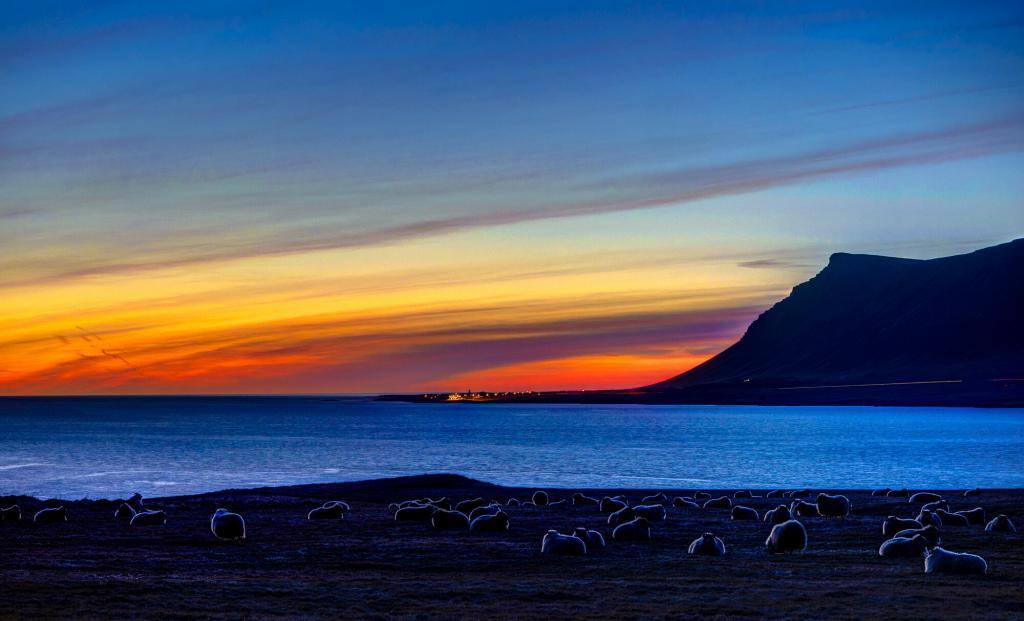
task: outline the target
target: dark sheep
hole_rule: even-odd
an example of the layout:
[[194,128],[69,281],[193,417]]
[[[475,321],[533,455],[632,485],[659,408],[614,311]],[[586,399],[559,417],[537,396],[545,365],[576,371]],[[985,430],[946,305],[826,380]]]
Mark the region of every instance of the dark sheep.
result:
[[973,509],[957,511],[955,513],[966,518],[971,525],[984,525],[986,522],[986,510],[980,507],[977,507]]
[[147,526],[158,526],[165,525],[167,520],[166,513],[161,510],[147,510],[136,513],[130,522],[130,526],[134,527]]
[[471,523],[476,517],[483,515],[492,515],[501,511],[501,506],[497,504],[491,504],[485,506],[474,508],[468,516]]
[[909,498],[910,494],[909,490],[905,488],[897,490],[890,490],[885,496],[889,497]]
[[313,509],[307,515],[307,519],[311,521],[320,520],[335,520],[344,518],[346,503],[329,502]]
[[694,500],[707,500],[711,498],[711,494],[706,492],[700,491],[696,491],[693,495]]
[[471,533],[490,532],[504,532],[510,529],[510,518],[505,512],[500,510],[496,513],[490,514],[482,514],[471,520],[469,528]]
[[733,498],[738,499],[748,499],[753,498],[753,494],[747,490],[740,490],[733,493]]
[[667,501],[667,496],[663,493],[659,493],[643,497],[640,504],[642,505],[659,504],[663,503]]
[[692,541],[688,548],[688,553],[692,555],[715,556],[723,556],[727,552],[723,541],[710,532],[705,532],[702,536]]
[[990,532],[1015,533],[1017,532],[1016,527],[1008,516],[1004,514],[999,514],[989,522],[985,527],[985,531]]
[[797,490],[793,490],[786,492],[786,496],[792,498],[797,498],[806,497],[810,495],[811,491],[808,489],[801,489]]
[[125,502],[122,502],[114,512],[114,516],[116,520],[124,522],[130,522],[131,519],[134,518],[137,512],[132,506]]
[[783,497],[783,491],[776,489],[777,490],[772,490],[767,493],[765,497],[768,498],[779,498]]
[[789,509],[786,505],[778,505],[778,507],[765,512],[763,521],[773,525],[783,523],[792,519],[792,516]]
[[961,526],[965,527],[970,525],[970,522],[967,517],[954,513],[949,512],[942,509],[937,509],[934,513],[941,519],[944,526]]
[[579,492],[577,492],[572,495],[572,504],[575,506],[581,506],[590,507],[597,506],[601,503],[595,498],[587,496]]
[[549,504],[549,498],[548,494],[544,491],[535,491],[532,496],[532,500],[535,505],[540,506],[545,506]]
[[982,490],[979,488],[975,488],[967,490],[963,493],[963,497],[977,497],[982,495]]
[[987,562],[981,557],[973,554],[953,552],[936,547],[929,551],[924,560],[926,574],[939,573],[945,573],[967,575],[985,575],[988,570]]
[[238,514],[230,512],[226,509],[219,507],[211,518],[211,531],[218,539],[227,540],[241,540],[246,538],[246,532],[244,519]]
[[489,504],[488,502],[482,498],[477,498],[464,500],[456,504],[454,510],[461,513],[468,514],[475,508]]
[[687,499],[680,497],[675,497],[672,502],[672,506],[676,508],[683,508],[698,509],[701,507],[697,503]]
[[914,503],[926,503],[940,501],[942,500],[942,496],[936,493],[928,492],[919,492],[914,494],[909,498],[909,502]]
[[747,520],[758,521],[760,520],[760,516],[756,510],[750,507],[740,505],[732,506],[731,515],[731,519],[736,521]]
[[888,540],[882,543],[879,549],[879,555],[888,558],[921,558],[927,551],[930,546],[927,540],[921,535],[916,535],[911,538],[895,537]]
[[922,510],[915,519],[923,525],[933,525],[937,528],[941,528],[943,526],[943,522],[940,516],[934,512],[929,510]]
[[850,512],[851,503],[847,497],[843,495],[831,495],[823,493],[819,493],[816,499],[816,505],[818,514],[822,517],[831,518],[844,518],[848,516]]
[[810,517],[819,515],[816,504],[812,504],[801,500],[796,500],[790,504],[790,512],[793,517]]
[[900,518],[896,516],[890,515],[883,521],[882,530],[883,535],[889,537],[894,537],[898,532],[910,529],[918,529],[924,527],[921,523],[913,519]]
[[430,505],[411,505],[402,507],[395,512],[394,517],[395,521],[404,522],[425,521],[429,521],[435,511],[442,510]]
[[909,529],[897,532],[893,537],[902,538],[911,538],[917,535],[921,535],[928,541],[930,546],[938,546],[941,542],[938,528],[933,525],[927,525],[922,528],[916,529]]
[[65,506],[53,508],[45,508],[39,511],[34,515],[33,522],[40,525],[57,523],[69,521],[69,514]]
[[800,552],[805,551],[807,544],[807,534],[804,525],[796,520],[790,520],[779,524],[774,525],[765,543],[767,549],[770,554]]
[[624,507],[623,508],[613,513],[608,516],[607,523],[612,526],[616,526],[634,519],[637,517],[632,507]]
[[545,554],[569,556],[582,556],[587,554],[587,547],[585,542],[574,535],[563,535],[554,530],[548,530],[544,536],[542,542],[541,553]]
[[703,509],[727,509],[731,508],[732,504],[731,500],[725,496],[720,497],[708,500],[703,504]]
[[600,513],[613,513],[627,507],[627,503],[622,501],[607,497],[605,497],[600,501],[599,508]]
[[884,488],[880,489],[872,490],[871,495],[874,496],[887,496],[892,490],[889,488]]
[[612,535],[612,539],[616,541],[645,541],[651,539],[651,533],[650,522],[646,519],[642,517],[638,517],[631,521],[621,524],[614,528]]
[[592,553],[598,550],[603,549],[606,545],[605,539],[601,533],[595,530],[589,530],[584,527],[577,527],[574,532],[574,536],[584,541],[587,547],[588,553]]
[[659,504],[655,504],[651,505],[639,505],[633,508],[636,517],[646,518],[647,520],[652,522],[663,521],[667,516],[666,510],[664,506]]
[[11,522],[20,521],[22,517],[22,511],[18,505],[14,505],[0,509],[0,522]]
[[458,511],[452,511],[441,509],[436,509],[431,517],[431,524],[435,529],[446,530],[468,530],[470,525],[468,516]]

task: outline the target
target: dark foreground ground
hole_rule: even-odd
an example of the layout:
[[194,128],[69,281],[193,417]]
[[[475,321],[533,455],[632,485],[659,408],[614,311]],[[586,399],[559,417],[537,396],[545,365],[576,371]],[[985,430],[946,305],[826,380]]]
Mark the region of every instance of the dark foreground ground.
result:
[[[611,534],[603,515],[577,508],[511,508],[512,528],[507,534],[474,535],[432,531],[428,525],[393,522],[386,509],[388,502],[422,496],[527,498],[532,490],[502,488],[446,474],[379,481],[225,492],[148,501],[170,514],[167,526],[127,530],[113,521],[113,502],[70,502],[71,522],[52,526],[0,523],[0,618],[313,618],[629,618],[948,619],[1020,619],[1024,614],[1024,553],[1022,536],[988,534],[979,526],[944,530],[944,548],[981,554],[989,561],[990,575],[983,577],[924,575],[922,560],[886,560],[877,556],[883,516],[917,514],[904,500],[873,498],[865,492],[845,492],[854,502],[854,516],[846,521],[804,518],[810,541],[806,554],[771,558],[762,547],[769,529],[762,523],[730,522],[728,512],[670,509],[668,521],[656,524],[651,543],[611,544],[605,551],[583,558],[552,558],[539,555],[541,536],[550,527],[565,532],[580,524]],[[1019,527],[1024,523],[1024,490],[993,491],[964,503],[959,492],[946,494],[955,509],[982,506],[991,514],[1007,512]],[[245,516],[249,538],[241,545],[216,541],[208,530],[209,516],[221,505]],[[687,543],[708,529],[724,539],[729,553],[720,559],[687,556]],[[305,512],[329,498],[349,501],[353,512],[338,522],[307,522]],[[44,504],[31,498],[0,498],[2,507],[15,502],[32,512]],[[757,498],[743,502],[761,511],[778,503],[771,499]],[[626,491],[634,505],[652,490]],[[583,490],[598,497],[609,490]],[[693,493],[690,489],[666,492],[672,495]],[[549,490],[556,499],[570,492]]]

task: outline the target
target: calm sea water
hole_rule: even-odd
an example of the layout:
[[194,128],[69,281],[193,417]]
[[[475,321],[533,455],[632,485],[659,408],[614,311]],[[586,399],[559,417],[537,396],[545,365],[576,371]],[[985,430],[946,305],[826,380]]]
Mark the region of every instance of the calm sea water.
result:
[[984,487],[1024,487],[1024,410],[987,410],[944,408],[509,405],[430,405],[376,402],[364,399],[288,398],[143,398],[0,399],[0,494],[22,493],[47,497],[119,497],[138,490],[146,496],[184,494],[228,488],[351,480],[448,471],[502,484],[560,487],[868,487],[888,485],[943,488]]

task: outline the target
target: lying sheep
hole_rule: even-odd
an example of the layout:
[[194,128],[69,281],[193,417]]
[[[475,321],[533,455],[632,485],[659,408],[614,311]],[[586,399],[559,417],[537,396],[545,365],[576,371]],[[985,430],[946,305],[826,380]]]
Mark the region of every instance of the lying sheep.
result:
[[893,537],[900,538],[911,538],[917,535],[920,535],[926,539],[931,547],[938,546],[941,542],[939,531],[934,525],[928,525],[918,529],[909,529],[897,532]]
[[335,520],[344,518],[346,504],[335,502],[329,502],[313,509],[307,514],[307,520],[313,521],[320,520]]
[[651,534],[650,523],[646,518],[638,517],[636,519],[619,525],[613,530],[612,539],[616,541],[643,541],[651,539]]
[[699,509],[700,505],[693,501],[685,498],[679,497],[675,497],[672,502],[672,506],[676,508],[682,508]]
[[601,503],[597,499],[585,495],[579,492],[577,492],[572,495],[572,504],[575,506],[581,506],[590,507],[597,506]]
[[148,526],[158,526],[165,525],[167,520],[166,513],[161,510],[145,510],[137,513],[131,520],[129,525],[133,527]]
[[688,553],[692,555],[717,556],[723,556],[727,552],[723,541],[710,532],[705,532],[702,536],[692,541],[688,548]]
[[468,530],[470,525],[468,516],[458,511],[452,511],[441,509],[435,509],[431,517],[431,524],[435,529],[444,530]]
[[807,544],[807,534],[804,525],[796,520],[790,520],[783,523],[774,525],[765,543],[767,549],[770,554],[800,552],[805,551]]
[[69,521],[69,515],[68,510],[63,506],[53,508],[45,508],[37,512],[33,518],[33,522],[40,525],[57,523]]
[[643,497],[640,504],[645,505],[655,504],[659,504],[663,503],[667,501],[667,496],[663,493],[659,492],[659,493]]
[[662,521],[666,519],[667,513],[665,507],[659,504],[655,504],[653,505],[639,505],[633,508],[635,516],[644,518],[651,522]]
[[0,509],[0,522],[9,522],[20,521],[22,517],[22,511],[18,505],[14,505]]
[[747,490],[739,490],[734,493],[733,496],[734,499],[748,499],[753,498],[753,494]]
[[909,502],[914,503],[928,503],[942,500],[942,496],[936,493],[928,492],[919,492],[914,494],[909,498]]
[[542,542],[541,553],[545,554],[571,556],[582,556],[587,554],[587,547],[585,542],[574,535],[563,535],[554,530],[548,530],[544,536]]
[[711,498],[711,494],[706,492],[700,491],[696,491],[693,495],[694,500],[707,500]]
[[916,520],[901,518],[891,515],[884,520],[882,527],[882,534],[888,537],[892,537],[898,532],[909,529],[918,529],[924,526]]
[[754,509],[750,507],[740,505],[732,506],[731,515],[731,519],[737,521],[745,520],[760,521],[760,514]]
[[703,505],[703,509],[727,509],[731,508],[732,504],[731,500],[726,495],[705,501]]
[[768,498],[779,498],[783,497],[783,493],[782,490],[780,490],[776,489],[768,492],[765,497]]
[[986,522],[986,510],[980,507],[977,507],[973,509],[956,511],[955,513],[964,517],[967,519],[969,524],[974,525],[984,525]]
[[789,509],[786,505],[778,505],[777,507],[765,512],[763,521],[773,525],[783,523],[792,519],[792,516]]
[[122,522],[130,522],[131,519],[134,518],[137,512],[129,503],[122,502],[115,511],[114,514],[115,519]]
[[435,511],[442,510],[430,505],[409,505],[398,509],[394,515],[395,521],[404,522],[429,521]]
[[942,509],[937,509],[933,512],[941,519],[943,526],[969,526],[970,522],[967,517],[954,513],[949,512]]
[[944,573],[968,575],[985,575],[988,570],[987,562],[981,557],[973,554],[952,552],[939,547],[931,549],[925,557],[924,564],[926,574],[939,573]]
[[979,488],[975,488],[967,490],[963,493],[963,497],[977,497],[982,494],[982,490]]
[[468,514],[475,508],[489,504],[488,502],[482,498],[478,497],[477,498],[464,500],[456,504],[454,510],[464,514]]
[[848,516],[850,512],[851,504],[848,498],[843,495],[831,495],[823,493],[819,493],[816,499],[816,506],[817,512],[821,517],[832,518],[844,518]]
[[544,491],[535,491],[532,497],[532,502],[537,506],[546,506],[549,502],[549,498],[548,494]]
[[888,497],[892,497],[909,498],[910,494],[908,489],[904,488],[899,490],[891,490],[885,495]]
[[926,553],[929,547],[929,542],[921,535],[916,535],[912,538],[894,537],[882,543],[879,549],[879,555],[888,558],[920,558]]
[[871,496],[886,496],[892,491],[891,488],[883,488],[881,489],[876,489],[871,492]]
[[798,498],[805,497],[810,495],[810,490],[805,488],[806,489],[792,490],[786,492],[786,496],[790,498]]
[[227,540],[240,540],[245,539],[246,535],[245,523],[243,518],[238,514],[230,512],[226,509],[219,507],[211,518],[211,531],[218,539]]
[[939,515],[932,511],[924,509],[920,512],[916,518],[917,521],[923,525],[933,525],[937,528],[941,528],[943,525],[943,521]]
[[489,505],[478,507],[473,510],[467,515],[471,523],[476,518],[482,515],[492,515],[501,511],[501,505],[495,504],[489,504]]
[[604,513],[613,513],[627,507],[627,503],[622,501],[607,497],[605,497],[600,501],[599,508],[599,512]]
[[1017,531],[1015,526],[1008,516],[1004,514],[999,514],[989,522],[985,527],[985,531],[990,532],[1016,533]]
[[605,547],[606,543],[604,537],[599,531],[593,530],[589,530],[584,527],[577,527],[574,532],[574,536],[584,541],[587,547],[588,553],[592,553]]
[[492,532],[504,532],[510,529],[510,518],[505,512],[499,510],[497,513],[480,515],[471,520],[469,528],[471,533]]
[[616,526],[634,519],[637,517],[633,508],[631,507],[623,507],[623,508],[613,513],[608,516],[607,523],[612,526]]
[[811,517],[819,515],[817,505],[800,500],[797,500],[790,504],[790,512],[793,517]]

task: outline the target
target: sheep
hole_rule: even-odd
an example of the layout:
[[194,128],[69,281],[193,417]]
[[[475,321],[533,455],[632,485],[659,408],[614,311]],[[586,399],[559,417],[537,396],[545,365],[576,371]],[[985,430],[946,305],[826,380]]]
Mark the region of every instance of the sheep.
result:
[[485,506],[475,508],[467,515],[471,523],[476,517],[483,515],[492,515],[501,511],[501,505],[495,504],[490,504]]
[[782,490],[775,489],[768,492],[765,497],[768,498],[780,498],[784,496]]
[[597,550],[602,549],[607,545],[603,536],[599,531],[593,530],[589,530],[584,527],[577,527],[574,531],[574,535],[585,542],[589,553],[592,553]]
[[731,508],[732,504],[731,500],[727,496],[722,496],[717,498],[711,499],[704,502],[703,507],[705,509],[727,509]]
[[982,557],[973,554],[952,552],[939,547],[931,549],[924,558],[925,574],[940,573],[945,573],[969,575],[985,575],[988,571],[987,563]]
[[942,509],[938,509],[933,512],[941,519],[944,526],[969,526],[970,522],[968,518],[964,516],[946,511]]
[[934,512],[929,510],[922,510],[915,519],[923,525],[933,525],[937,528],[941,528],[943,526],[943,522],[940,516]]
[[636,517],[640,517],[645,518],[649,521],[654,522],[666,520],[667,513],[665,507],[659,504],[655,504],[653,505],[639,505],[633,508]]
[[1004,514],[999,514],[989,522],[985,527],[985,531],[990,532],[1016,533],[1017,531],[1015,526],[1008,516]]
[[723,541],[710,532],[705,532],[702,536],[692,541],[688,548],[688,553],[692,555],[715,556],[723,556],[726,552],[726,548]]
[[663,493],[659,492],[659,493],[643,497],[640,504],[642,505],[659,504],[663,503],[667,501],[667,496]]
[[544,491],[538,490],[533,493],[532,498],[533,503],[538,506],[544,506],[549,504],[549,498],[548,494]]
[[559,533],[555,530],[548,530],[542,540],[541,554],[545,554],[571,556],[582,556],[588,553],[586,542],[574,535],[564,535]]
[[340,519],[344,518],[346,504],[333,502],[329,502],[313,509],[307,514],[307,521],[323,520]]
[[926,503],[921,507],[922,510],[926,509],[932,511],[934,511],[938,509],[942,509],[948,511],[949,507],[948,503],[944,500],[939,500]]
[[129,504],[123,501],[114,512],[114,518],[123,522],[129,522],[138,512]]
[[587,496],[579,492],[577,492],[572,495],[572,504],[575,506],[583,506],[590,507],[597,506],[601,503],[595,498]]
[[711,498],[711,494],[706,492],[700,491],[696,491],[693,495],[694,500],[707,500]]
[[747,520],[760,521],[760,514],[754,509],[746,506],[738,505],[732,507],[731,514],[731,519],[735,521]]
[[807,534],[804,525],[796,520],[790,520],[779,524],[774,525],[765,543],[766,548],[770,554],[800,552],[805,551],[807,544]]
[[763,521],[773,525],[783,523],[792,519],[792,516],[789,509],[786,505],[778,505],[776,508],[766,511],[763,518]]
[[672,502],[672,506],[676,508],[687,508],[696,509],[701,507],[697,503],[682,497],[675,497]]
[[12,506],[0,509],[0,522],[9,521],[20,521],[22,517],[22,511],[18,505],[12,505]]
[[506,503],[506,506],[513,507],[517,507],[521,505],[521,503],[518,499],[514,498],[509,498]]
[[887,496],[889,492],[892,492],[891,488],[884,488],[880,489],[876,489],[871,492],[871,496]]
[[928,525],[918,529],[909,529],[897,532],[894,536],[896,538],[911,538],[917,535],[921,535],[928,541],[930,546],[938,546],[941,542],[939,531],[934,525]]
[[436,509],[431,517],[431,524],[435,529],[450,530],[468,530],[470,525],[468,516],[458,511],[452,511],[441,509]]
[[963,497],[977,497],[982,494],[982,490],[979,488],[975,488],[964,491]]
[[888,558],[920,558],[925,554],[929,547],[929,543],[922,535],[918,534],[910,538],[896,537],[889,539],[882,543],[879,549],[879,555]]
[[165,511],[160,510],[147,510],[136,513],[130,520],[130,526],[134,527],[143,526],[157,526],[166,524],[167,519]]
[[733,496],[734,499],[748,499],[753,498],[753,494],[747,490],[739,490],[734,493]]
[[478,497],[473,499],[464,500],[456,504],[454,510],[461,513],[468,514],[475,508],[489,504],[482,498]]
[[[421,504],[428,504],[436,507],[440,509],[451,510],[452,504],[450,500],[446,497],[442,497],[442,498],[435,500],[428,498],[422,499]],[[349,512],[350,510],[347,504],[345,506],[345,511]],[[341,502],[340,500],[335,502]]]
[[607,523],[612,526],[616,526],[634,519],[637,517],[633,508],[629,507],[623,507],[623,508],[613,513],[608,516]]
[[919,492],[912,495],[909,499],[909,503],[928,503],[942,500],[942,496],[936,493],[928,492]]
[[955,513],[968,519],[969,524],[976,525],[983,525],[986,521],[986,510],[980,507],[977,507],[973,509],[957,511]]
[[616,526],[612,533],[612,539],[616,541],[643,541],[651,539],[650,521],[642,517],[637,517],[636,519]]
[[33,518],[33,522],[40,525],[56,523],[69,521],[69,514],[66,507],[62,506],[54,508],[45,508],[37,512]]
[[917,520],[900,518],[891,514],[883,521],[882,530],[882,534],[888,537],[893,537],[898,532],[909,529],[919,529],[924,526]]
[[143,497],[140,493],[136,492],[125,502],[130,506],[137,512],[144,511],[143,501]]
[[786,496],[790,498],[799,498],[809,496],[811,492],[809,489],[800,489],[798,490],[793,490],[786,492]]
[[218,508],[212,517],[210,523],[211,531],[218,539],[225,540],[241,540],[246,538],[246,532],[244,519],[239,514],[230,512],[226,509],[222,508]]
[[797,500],[790,504],[790,512],[793,517],[806,517],[817,516],[819,515],[818,510],[816,505],[801,500]]
[[622,509],[628,506],[625,502],[604,496],[600,502],[599,507],[599,512],[604,513],[613,513]]
[[550,501],[545,505],[542,506],[551,507],[559,507],[564,505],[568,502],[565,498],[560,500],[554,501]]
[[395,521],[403,522],[422,521],[426,521],[430,520],[434,512],[441,510],[431,505],[409,505],[398,509],[394,515]]
[[510,517],[503,511],[499,510],[497,513],[489,514],[482,514],[471,520],[469,528],[471,533],[488,532],[503,532],[509,530],[510,526]]
[[897,490],[893,489],[886,493],[886,497],[896,497],[909,498],[910,494],[908,489],[905,488]]
[[818,514],[822,517],[831,518],[846,518],[850,513],[851,503],[847,497],[843,495],[837,495],[833,496],[825,493],[819,493],[816,499],[816,505]]

